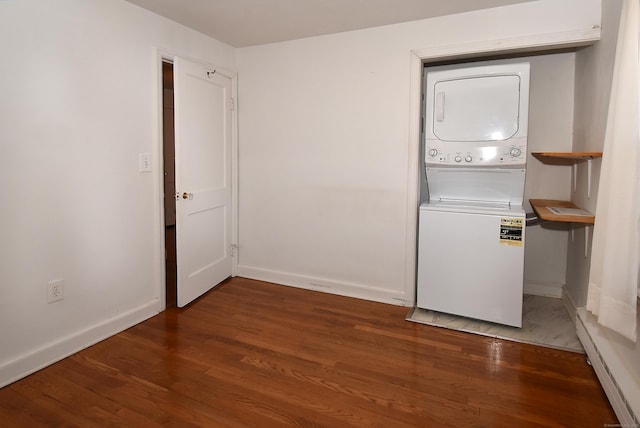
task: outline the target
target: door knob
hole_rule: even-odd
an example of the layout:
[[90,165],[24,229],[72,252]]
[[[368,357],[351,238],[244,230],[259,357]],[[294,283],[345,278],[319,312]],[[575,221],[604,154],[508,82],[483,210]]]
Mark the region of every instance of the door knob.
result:
[[182,198],[186,200],[187,199],[191,200],[193,199],[193,195],[192,193],[184,192],[182,196]]

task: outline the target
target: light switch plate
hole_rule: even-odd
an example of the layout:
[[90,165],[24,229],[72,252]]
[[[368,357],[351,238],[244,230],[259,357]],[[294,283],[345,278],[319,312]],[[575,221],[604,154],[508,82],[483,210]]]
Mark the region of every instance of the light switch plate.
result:
[[142,172],[151,172],[152,170],[152,161],[151,154],[149,153],[140,153],[139,156],[139,171]]

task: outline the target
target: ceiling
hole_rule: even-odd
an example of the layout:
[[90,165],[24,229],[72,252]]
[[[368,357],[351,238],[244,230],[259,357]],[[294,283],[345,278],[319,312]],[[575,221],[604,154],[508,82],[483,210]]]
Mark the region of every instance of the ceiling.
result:
[[435,17],[525,2],[534,0],[126,0],[129,2],[189,27],[234,47],[243,47],[366,28]]

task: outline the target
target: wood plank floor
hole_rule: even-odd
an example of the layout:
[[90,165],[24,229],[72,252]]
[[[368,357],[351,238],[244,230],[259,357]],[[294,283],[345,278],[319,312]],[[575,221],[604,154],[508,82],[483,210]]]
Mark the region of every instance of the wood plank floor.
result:
[[405,321],[406,308],[236,278],[231,279],[186,308],[174,308],[0,390],[0,425],[4,427],[73,426],[279,427],[284,426],[333,427],[599,427],[618,423],[594,374],[583,355],[446,330]]

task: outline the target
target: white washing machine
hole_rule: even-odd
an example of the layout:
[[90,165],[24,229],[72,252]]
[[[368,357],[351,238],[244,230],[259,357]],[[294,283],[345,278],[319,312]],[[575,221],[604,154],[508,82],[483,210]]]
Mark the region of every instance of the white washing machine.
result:
[[[430,201],[421,205],[419,214],[418,276],[417,306],[421,308],[519,327],[522,323],[523,275],[524,268],[525,218],[521,197],[525,174],[525,169],[466,169],[462,171],[439,168],[428,168],[427,173],[432,192]],[[475,199],[461,199],[472,191]]]
[[522,207],[487,203],[467,204],[461,205],[445,203],[425,203],[420,207],[419,222],[420,227],[417,306],[421,308],[519,327],[522,325],[522,305],[523,287],[525,214]]
[[525,63],[460,69],[425,74],[425,169],[430,199],[419,207],[417,307],[519,327],[522,323],[522,314],[525,226],[525,213],[522,207],[526,169],[529,65]]

